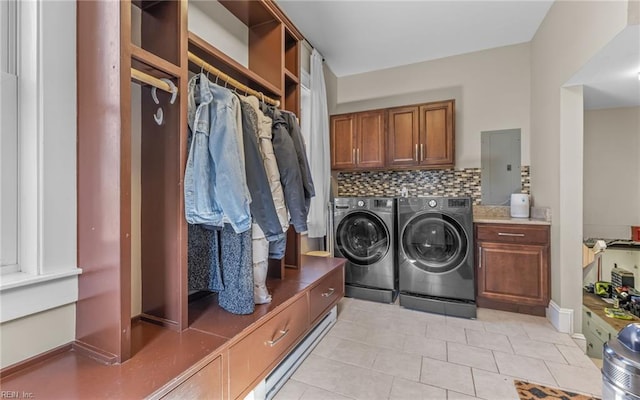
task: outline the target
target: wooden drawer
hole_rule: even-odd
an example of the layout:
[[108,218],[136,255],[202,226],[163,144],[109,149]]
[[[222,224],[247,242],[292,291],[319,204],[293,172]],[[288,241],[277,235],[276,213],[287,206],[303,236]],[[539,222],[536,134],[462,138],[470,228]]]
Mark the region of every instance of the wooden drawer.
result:
[[603,347],[605,342],[598,337],[591,331],[585,331],[584,334],[586,341],[586,346],[587,354],[589,357],[601,359],[603,358]]
[[223,390],[221,364],[221,357],[218,357],[211,362],[167,394],[162,398],[163,400],[182,399],[222,399]]
[[309,292],[309,301],[310,319],[311,325],[314,325],[317,319],[322,316],[325,311],[333,304],[344,296],[344,268],[337,268],[328,274],[313,288]]
[[229,385],[230,397],[234,399],[241,395],[245,389],[251,387],[273,367],[277,364],[306,331],[308,327],[308,316],[307,299],[302,295],[299,299],[259,327],[229,349]]
[[478,224],[476,227],[476,240],[496,242],[507,243],[538,244],[549,244],[549,226],[508,224]]
[[611,338],[616,336],[615,328],[612,327],[602,320],[590,310],[586,308],[583,308],[583,327],[585,331],[590,331],[595,337],[604,342],[608,342]]

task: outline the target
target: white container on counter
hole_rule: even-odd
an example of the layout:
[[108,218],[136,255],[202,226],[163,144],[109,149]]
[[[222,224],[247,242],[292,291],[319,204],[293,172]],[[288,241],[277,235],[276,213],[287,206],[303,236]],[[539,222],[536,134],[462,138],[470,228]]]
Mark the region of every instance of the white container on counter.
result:
[[511,217],[518,218],[529,218],[530,212],[530,206],[529,195],[524,193],[515,193],[511,194],[510,207],[510,213]]

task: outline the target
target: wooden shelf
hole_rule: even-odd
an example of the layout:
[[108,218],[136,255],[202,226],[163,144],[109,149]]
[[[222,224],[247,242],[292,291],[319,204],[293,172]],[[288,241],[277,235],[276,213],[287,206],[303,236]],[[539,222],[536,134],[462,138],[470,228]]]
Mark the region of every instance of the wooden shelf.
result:
[[285,80],[287,83],[291,82],[297,84],[299,84],[299,78],[293,73],[288,70],[289,69],[284,69],[285,79]]
[[146,10],[152,8],[157,5],[163,2],[163,0],[132,0],[131,3],[142,10]]
[[132,67],[156,77],[161,78],[177,78],[181,76],[181,70],[178,66],[163,59],[148,51],[143,49],[136,45],[131,44],[131,49]]
[[219,2],[248,27],[252,27],[269,22],[277,20],[272,12],[268,7],[264,1],[249,1],[227,0],[220,0]]
[[[265,95],[276,99],[282,97],[282,91],[274,85],[270,83],[254,72],[243,66],[197,35],[190,31],[188,35],[189,45],[189,50],[204,60],[240,82],[258,91],[264,92]],[[190,70],[193,72],[200,72],[200,67],[190,62]]]

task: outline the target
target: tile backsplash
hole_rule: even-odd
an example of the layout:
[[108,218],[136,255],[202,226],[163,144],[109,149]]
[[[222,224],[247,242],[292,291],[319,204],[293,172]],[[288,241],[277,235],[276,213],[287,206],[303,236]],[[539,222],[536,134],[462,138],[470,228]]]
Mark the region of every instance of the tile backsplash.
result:
[[[393,197],[400,196],[403,186],[407,189],[409,196],[419,197],[436,196],[470,196],[473,200],[473,204],[481,205],[481,168],[467,168],[458,170],[427,170],[405,171],[376,171],[354,172],[338,172],[337,177],[338,196],[384,196]],[[530,193],[530,179],[529,166],[521,166],[522,193]]]

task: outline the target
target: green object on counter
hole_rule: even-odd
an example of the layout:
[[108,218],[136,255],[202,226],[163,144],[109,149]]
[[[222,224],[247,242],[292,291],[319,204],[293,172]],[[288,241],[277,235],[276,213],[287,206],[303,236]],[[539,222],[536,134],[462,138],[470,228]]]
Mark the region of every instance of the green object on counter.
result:
[[625,311],[617,308],[604,308],[605,315],[609,317],[614,318],[626,320],[630,320],[633,319],[633,316]]
[[595,294],[596,294],[602,297],[609,297],[611,283],[609,282],[603,281],[599,281],[595,283],[595,289],[594,287]]

